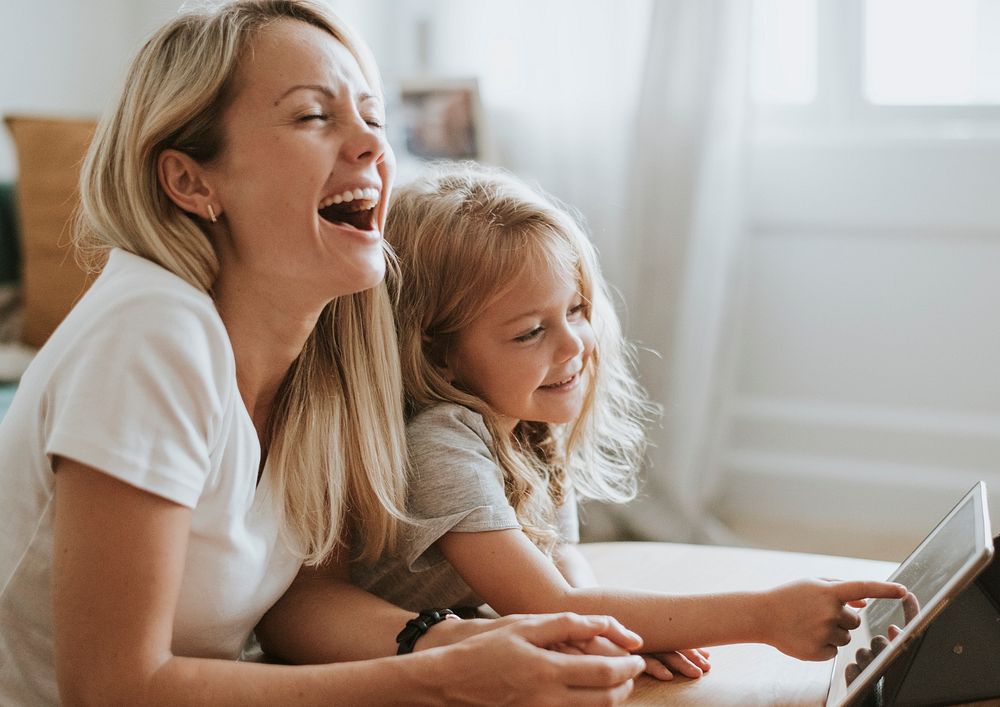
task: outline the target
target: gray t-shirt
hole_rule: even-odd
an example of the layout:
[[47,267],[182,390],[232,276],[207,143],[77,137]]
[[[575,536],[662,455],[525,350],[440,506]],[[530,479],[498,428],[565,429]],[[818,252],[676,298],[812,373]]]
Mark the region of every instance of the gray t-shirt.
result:
[[[373,565],[355,563],[352,567],[352,579],[359,586],[399,606],[415,612],[425,608],[474,607],[484,603],[467,585],[433,544],[447,532],[480,532],[521,527],[505,495],[502,474],[496,460],[492,439],[481,416],[464,407],[453,404],[438,404],[419,413],[407,426],[407,438],[411,464],[407,498],[409,512],[422,522],[407,529],[399,556],[385,556]],[[563,542],[579,542],[578,520],[575,497],[570,489],[558,512],[557,526]]]

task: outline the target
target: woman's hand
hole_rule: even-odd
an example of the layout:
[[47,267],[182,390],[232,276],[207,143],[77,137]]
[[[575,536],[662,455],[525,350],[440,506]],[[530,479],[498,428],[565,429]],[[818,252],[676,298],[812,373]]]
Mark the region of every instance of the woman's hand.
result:
[[[451,619],[440,622],[431,627],[425,635],[419,638],[414,648],[414,652],[455,644],[466,639],[515,624],[530,619],[538,619],[539,615],[519,614],[513,614],[495,619],[473,619],[457,620]],[[643,640],[636,634],[623,626],[616,620],[609,618],[610,622],[605,633],[598,634],[586,640],[563,644],[555,644],[545,647],[567,653],[609,656],[618,656],[627,655],[639,649]]]
[[[444,686],[443,702],[469,704],[581,705],[622,703],[632,691],[634,678],[644,670],[645,664],[640,656],[631,655],[607,656],[546,649],[569,646],[608,649],[608,642],[626,651],[641,641],[611,617],[583,616],[568,613],[494,620],[495,627],[437,652],[441,667],[450,678]],[[400,670],[407,669],[400,662]]]
[[838,581],[814,579],[792,582],[767,591],[761,607],[762,634],[767,642],[790,656],[805,660],[826,660],[835,656],[839,646],[845,645],[850,641],[849,631],[859,627],[860,619],[852,608],[864,607],[866,598],[902,599],[908,594],[906,588],[897,583],[870,581]]

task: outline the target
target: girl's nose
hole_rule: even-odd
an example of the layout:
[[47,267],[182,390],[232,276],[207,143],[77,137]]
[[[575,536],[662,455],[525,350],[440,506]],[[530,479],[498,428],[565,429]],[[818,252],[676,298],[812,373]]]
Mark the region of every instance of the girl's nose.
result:
[[560,361],[567,361],[579,355],[584,349],[584,342],[580,333],[572,326],[564,326],[563,333],[560,339],[558,352]]

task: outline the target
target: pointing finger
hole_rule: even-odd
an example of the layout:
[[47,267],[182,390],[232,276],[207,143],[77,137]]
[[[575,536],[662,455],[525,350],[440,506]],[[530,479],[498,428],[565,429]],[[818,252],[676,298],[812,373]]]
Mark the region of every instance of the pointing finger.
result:
[[835,584],[836,597],[843,603],[848,603],[866,598],[888,598],[901,599],[906,595],[907,591],[903,585],[896,583],[873,581],[848,581]]

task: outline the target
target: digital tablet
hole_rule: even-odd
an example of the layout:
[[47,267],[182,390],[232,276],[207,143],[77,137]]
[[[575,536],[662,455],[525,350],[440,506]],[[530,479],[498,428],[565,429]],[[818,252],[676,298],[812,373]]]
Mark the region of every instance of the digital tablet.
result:
[[[840,648],[834,662],[826,703],[827,707],[840,707],[862,695],[881,677],[892,662],[929,624],[933,618],[983,570],[992,558],[993,546],[987,504],[985,484],[979,481],[960,501],[887,580],[904,584],[913,596],[906,600],[872,599],[859,613],[862,623],[852,634],[851,643]],[[883,649],[860,673],[855,658],[860,649],[870,649],[876,636]],[[901,629],[900,633],[890,640],[890,625]]]

